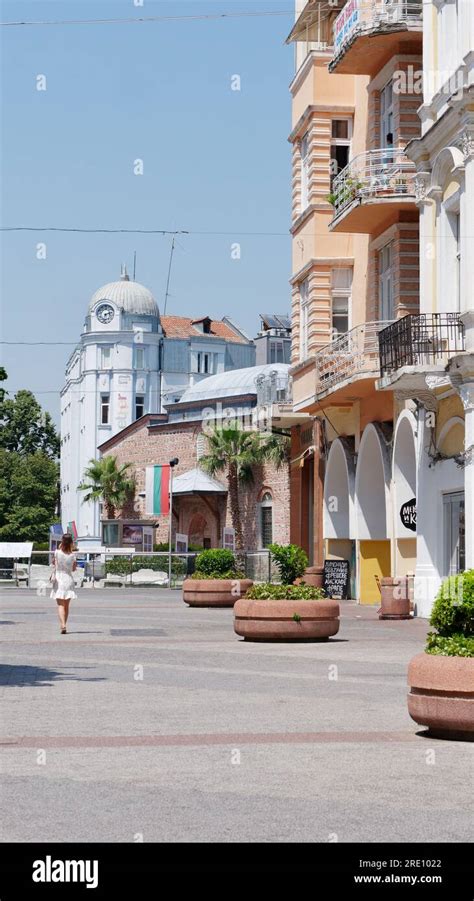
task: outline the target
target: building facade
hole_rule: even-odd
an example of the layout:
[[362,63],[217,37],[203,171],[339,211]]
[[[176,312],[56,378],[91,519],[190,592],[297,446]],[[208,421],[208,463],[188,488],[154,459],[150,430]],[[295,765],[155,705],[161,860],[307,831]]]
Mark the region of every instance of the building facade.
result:
[[[252,367],[209,377],[205,381],[188,388],[177,403],[170,405],[166,414],[145,415],[102,444],[98,449],[102,455],[112,454],[119,464],[130,462],[136,483],[135,495],[122,516],[142,521],[153,520],[156,524],[155,539],[157,543],[168,541],[169,516],[152,516],[147,514],[146,481],[146,467],[167,463],[174,457],[180,459],[173,476],[173,533],[187,534],[190,543],[204,547],[222,547],[223,528],[232,526],[225,474],[212,479],[199,468],[199,460],[207,451],[206,431],[229,421],[238,421],[243,428],[255,429],[264,402],[268,403],[273,395],[283,401],[288,385],[288,365],[276,364]],[[254,482],[241,485],[240,496],[245,548],[252,551],[266,548],[273,541],[284,544],[289,542],[289,515],[290,501],[289,468],[287,462],[279,469],[269,462],[254,469]]]
[[[474,197],[473,164],[473,5],[467,0],[346,0],[334,14],[331,2],[311,0],[299,12],[291,38],[302,44],[295,84],[300,82],[313,50],[308,40],[325,19],[332,19],[326,89],[323,79],[314,83],[313,105],[322,107],[332,79],[352,78],[365,94],[366,102],[354,106],[348,162],[340,169],[337,147],[330,151],[337,164],[331,171],[330,220],[324,234],[315,230],[316,251],[338,239],[365,240],[365,278],[357,278],[358,255],[355,251],[347,328],[321,348],[315,337],[323,308],[322,300],[298,289],[294,305],[293,378],[294,412],[308,411],[313,422],[296,428],[292,463],[311,459],[306,485],[292,465],[292,495],[301,520],[312,523],[299,534],[325,556],[350,560],[352,596],[364,603],[379,603],[379,578],[414,574],[416,612],[427,617],[442,577],[473,565],[473,337],[472,246]],[[293,175],[294,195],[298,196],[299,184],[316,183],[315,168],[322,157],[317,144],[310,156],[301,140]]]
[[[420,213],[420,315],[404,318],[381,334],[381,390],[394,390],[397,397],[415,399],[413,415],[398,416],[396,427],[397,444],[405,449],[399,454],[405,471],[410,473],[411,491],[417,500],[416,573],[415,587],[418,611],[426,617],[442,578],[474,567],[474,217],[474,5],[468,0],[434,0],[423,7],[423,93],[420,111],[422,135],[408,145],[407,154],[416,166],[416,198]],[[400,478],[400,466],[393,477]]]
[[148,413],[161,413],[166,405],[178,401],[187,388],[215,374],[255,364],[255,345],[231,320],[212,321],[208,316],[197,319],[174,316],[161,317],[154,297],[146,287],[130,280],[124,269],[120,281],[107,284],[94,293],[90,301],[81,337],[67,364],[65,385],[61,393],[61,515],[63,527],[74,520],[80,537],[99,535],[100,505],[83,503],[83,495],[78,488],[89,460],[97,458],[99,445]]

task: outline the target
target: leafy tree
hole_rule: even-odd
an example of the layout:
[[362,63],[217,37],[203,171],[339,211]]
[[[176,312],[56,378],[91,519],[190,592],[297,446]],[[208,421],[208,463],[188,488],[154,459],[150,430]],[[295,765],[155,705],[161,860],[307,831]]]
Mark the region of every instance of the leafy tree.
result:
[[98,460],[91,459],[88,466],[84,472],[84,480],[77,488],[84,492],[84,502],[96,501],[103,499],[108,519],[115,519],[116,510],[122,508],[134,490],[135,484],[134,478],[129,474],[131,464],[127,463],[117,467],[116,457],[108,455]]
[[13,398],[8,398],[3,390],[0,393],[0,447],[24,456],[41,451],[51,458],[57,458],[59,454],[60,443],[58,434],[53,421],[49,413],[42,410],[41,406],[31,392],[27,390],[19,390]]
[[49,527],[57,518],[56,511],[58,496],[58,464],[41,451],[28,455],[23,455],[0,447],[0,540],[7,541],[46,541],[48,537]]
[[285,440],[275,435],[266,436],[256,432],[242,430],[237,424],[230,423],[224,427],[214,429],[208,436],[208,453],[200,459],[199,464],[209,475],[225,472],[228,484],[230,509],[233,527],[235,531],[236,547],[238,551],[244,551],[244,543],[239,491],[241,483],[254,482],[254,468],[269,459],[277,465],[283,464],[287,452]]

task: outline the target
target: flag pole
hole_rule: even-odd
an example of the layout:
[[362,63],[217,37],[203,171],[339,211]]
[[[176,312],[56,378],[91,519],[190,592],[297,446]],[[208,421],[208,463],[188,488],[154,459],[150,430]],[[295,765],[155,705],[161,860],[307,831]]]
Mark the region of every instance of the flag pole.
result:
[[171,556],[172,552],[172,524],[173,502],[173,469],[179,462],[178,458],[174,458],[169,461],[170,468],[169,491],[169,550],[168,573],[168,588],[171,589],[171,580],[172,560]]

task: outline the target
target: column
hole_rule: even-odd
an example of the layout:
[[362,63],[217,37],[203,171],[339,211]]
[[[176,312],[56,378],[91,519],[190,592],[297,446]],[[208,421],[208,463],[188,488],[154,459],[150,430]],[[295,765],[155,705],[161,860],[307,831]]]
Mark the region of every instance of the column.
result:
[[465,412],[465,453],[464,480],[465,502],[465,533],[466,569],[474,569],[474,381],[461,385],[459,391]]

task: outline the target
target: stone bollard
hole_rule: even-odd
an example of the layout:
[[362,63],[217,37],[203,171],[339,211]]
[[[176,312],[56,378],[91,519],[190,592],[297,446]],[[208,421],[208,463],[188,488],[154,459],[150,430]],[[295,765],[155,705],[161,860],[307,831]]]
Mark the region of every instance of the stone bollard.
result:
[[380,580],[381,590],[381,605],[379,615],[379,619],[387,619],[394,620],[411,618],[410,609],[410,600],[409,579],[406,577],[384,577]]

